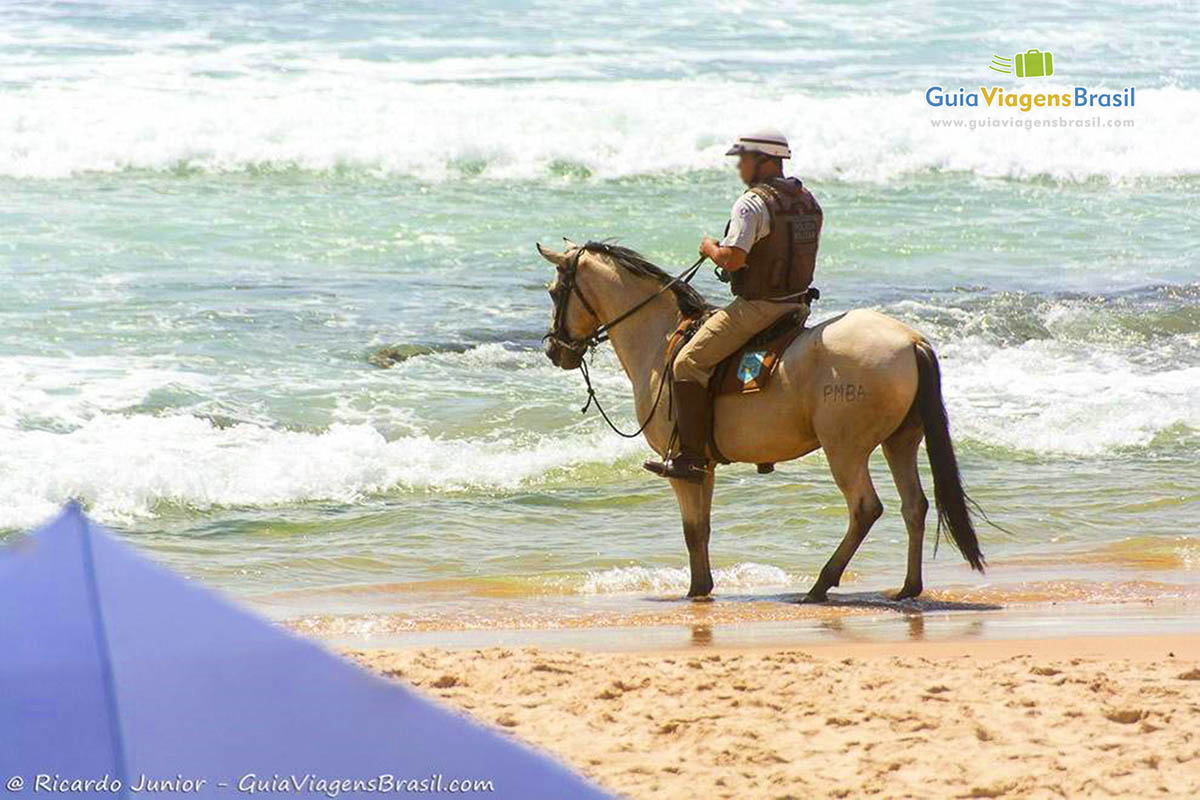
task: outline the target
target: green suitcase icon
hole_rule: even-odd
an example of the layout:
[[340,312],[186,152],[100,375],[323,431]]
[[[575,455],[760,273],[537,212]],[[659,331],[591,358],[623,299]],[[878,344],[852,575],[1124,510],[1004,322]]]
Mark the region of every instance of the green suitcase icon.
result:
[[1049,76],[1053,74],[1053,60],[1052,55],[1049,51],[1043,52],[1036,49],[1031,49],[1024,53],[1019,53],[1014,56],[1016,75],[1020,77],[1036,77]]

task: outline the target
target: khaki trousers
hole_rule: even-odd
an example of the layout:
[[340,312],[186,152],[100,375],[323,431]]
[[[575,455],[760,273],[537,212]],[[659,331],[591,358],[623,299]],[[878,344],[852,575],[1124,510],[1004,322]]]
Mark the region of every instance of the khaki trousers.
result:
[[712,314],[692,339],[681,349],[674,362],[675,380],[690,381],[706,385],[713,371],[720,362],[737,351],[751,338],[790,312],[801,312],[806,320],[810,307],[805,303],[765,300],[749,300],[738,297],[726,307]]

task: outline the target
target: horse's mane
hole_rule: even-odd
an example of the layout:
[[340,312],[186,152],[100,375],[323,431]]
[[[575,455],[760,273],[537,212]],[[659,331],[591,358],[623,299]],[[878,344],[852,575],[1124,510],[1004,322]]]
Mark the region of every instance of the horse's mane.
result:
[[[605,256],[616,265],[638,276],[652,279],[663,285],[669,283],[674,277],[632,249],[607,242],[589,241],[581,247],[584,251]],[[689,284],[682,282],[678,282],[670,286],[680,311],[686,317],[696,316],[713,308],[698,291]]]

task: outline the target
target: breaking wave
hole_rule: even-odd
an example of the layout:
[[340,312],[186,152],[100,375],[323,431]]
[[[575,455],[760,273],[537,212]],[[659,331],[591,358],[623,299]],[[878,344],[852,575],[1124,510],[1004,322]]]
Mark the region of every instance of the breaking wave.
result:
[[0,430],[0,528],[24,527],[45,519],[67,498],[81,498],[99,519],[111,522],[149,515],[162,503],[198,509],[228,506],[268,506],[315,501],[352,502],[371,495],[402,489],[471,490],[510,489],[544,480],[555,472],[588,463],[612,463],[636,448],[587,436],[563,437],[545,436],[523,441],[501,439],[477,440],[406,436],[389,441],[370,425],[334,425],[324,432],[297,432],[244,424],[221,428],[195,416],[100,415],[70,432]]
[[[666,174],[721,167],[724,148],[746,120],[762,120],[804,135],[795,160],[796,172],[812,179],[881,182],[916,173],[955,171],[1006,179],[1113,180],[1200,175],[1200,150],[1193,146],[1195,120],[1200,114],[1200,91],[1177,88],[1139,89],[1135,109],[1102,110],[1135,121],[1136,128],[978,129],[932,127],[931,120],[955,117],[984,119],[989,111],[931,109],[920,91],[826,95],[774,86],[747,91],[744,84],[710,79],[510,82],[405,81],[403,66],[360,62],[314,65],[282,78],[258,74],[219,78],[158,59],[144,64],[132,56],[98,74],[0,92],[0,175],[24,178],[59,178],[83,173],[134,170],[173,171],[355,171],[438,180],[463,178],[521,180]],[[695,113],[700,96],[706,106],[730,110],[719,117]],[[1092,114],[1071,110],[1080,119]]]
[[956,435],[981,443],[1031,453],[1095,456],[1123,448],[1146,447],[1165,434],[1200,431],[1200,366],[1149,371],[1118,350],[1081,348],[1054,341],[1031,341],[1015,347],[1001,347],[977,338],[951,344],[942,350],[944,388]]
[[934,337],[943,366],[943,385],[956,436],[990,446],[1031,453],[1094,456],[1127,448],[1147,447],[1162,437],[1194,435],[1200,428],[1200,320],[1194,304],[1195,286],[1142,289],[1127,296],[1055,297],[991,293],[965,300],[902,301],[884,309]]

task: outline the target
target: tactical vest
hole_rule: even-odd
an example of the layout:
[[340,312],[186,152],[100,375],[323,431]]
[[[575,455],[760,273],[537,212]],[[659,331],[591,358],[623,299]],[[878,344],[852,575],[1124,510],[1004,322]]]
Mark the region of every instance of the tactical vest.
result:
[[812,282],[823,214],[817,201],[798,179],[778,177],[756,184],[748,190],[763,198],[770,215],[770,232],[753,245],[746,258],[746,266],[732,273],[731,288],[734,295],[747,299],[765,299],[790,298],[807,290]]

